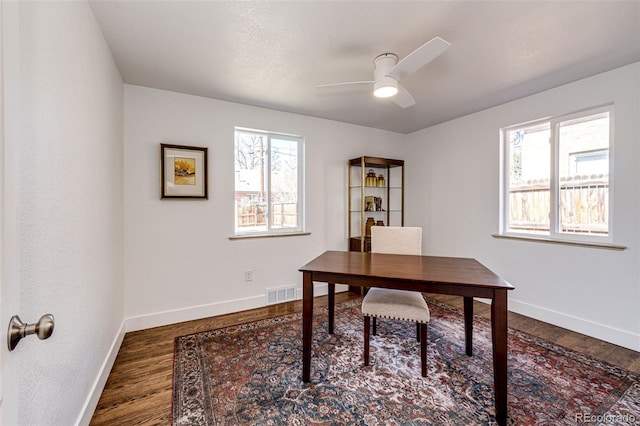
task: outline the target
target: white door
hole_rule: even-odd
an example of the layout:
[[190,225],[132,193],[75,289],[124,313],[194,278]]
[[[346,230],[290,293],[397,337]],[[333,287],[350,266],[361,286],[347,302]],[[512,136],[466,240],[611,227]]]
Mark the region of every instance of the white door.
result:
[[[2,225],[4,216],[4,203],[3,196],[4,192],[3,185],[2,173],[4,169],[3,165],[4,141],[4,114],[3,69],[2,40],[2,3],[0,3],[0,319],[3,320],[4,318],[2,314],[3,310],[2,305],[4,290],[2,285],[3,263],[3,255],[2,245],[4,241],[2,229],[4,229]],[[0,421],[2,418],[2,354],[0,351]]]
[[[15,2],[0,1],[0,175],[0,327],[2,331],[0,342],[0,425],[18,425],[18,380],[20,369],[19,363],[28,355],[18,348],[13,352],[9,352],[7,342],[7,331],[10,319],[14,315],[20,313],[20,266],[19,221],[20,188],[19,183],[14,177],[19,175],[17,170],[20,164],[19,142],[19,69],[18,10]],[[21,318],[28,321],[32,318]]]
[[[0,191],[4,204],[0,221],[3,270],[0,290],[3,305],[0,317],[0,354],[2,389],[2,426],[23,425],[56,425],[84,424],[96,399],[114,347],[119,343],[124,315],[124,86],[88,2],[51,1],[37,2],[0,0],[2,8],[4,131],[4,159],[0,163]],[[27,337],[10,353],[7,348],[6,333],[9,320],[16,313],[25,323],[34,324],[47,313],[55,315],[56,328],[51,339],[42,341],[33,336]]]

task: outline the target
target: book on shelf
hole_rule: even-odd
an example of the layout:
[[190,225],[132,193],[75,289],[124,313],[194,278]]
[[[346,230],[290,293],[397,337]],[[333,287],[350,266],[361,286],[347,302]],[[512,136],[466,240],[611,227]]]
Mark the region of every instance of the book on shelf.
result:
[[365,196],[365,205],[364,210],[369,212],[376,211],[385,211],[382,207],[382,197],[370,196]]

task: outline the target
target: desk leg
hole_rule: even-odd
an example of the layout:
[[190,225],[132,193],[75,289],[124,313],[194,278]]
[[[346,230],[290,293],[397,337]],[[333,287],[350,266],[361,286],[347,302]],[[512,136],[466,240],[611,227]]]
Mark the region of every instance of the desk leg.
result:
[[313,304],[313,281],[311,272],[303,272],[303,355],[303,382],[310,382],[311,359],[312,339]]
[[464,297],[464,311],[465,333],[465,339],[466,355],[472,356],[473,350],[473,343],[472,339],[473,331],[473,297]]
[[328,283],[328,334],[334,334],[334,316],[335,294],[335,283]]
[[507,309],[507,294],[506,290],[495,290],[491,308],[492,337],[493,349],[494,374],[495,404],[496,418],[498,425],[506,425],[507,415]]

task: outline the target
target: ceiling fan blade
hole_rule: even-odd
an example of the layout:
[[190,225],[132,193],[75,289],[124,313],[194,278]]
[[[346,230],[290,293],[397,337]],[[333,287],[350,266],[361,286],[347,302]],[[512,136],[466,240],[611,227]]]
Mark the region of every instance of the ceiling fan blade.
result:
[[390,70],[387,76],[400,80],[429,63],[452,45],[440,37],[435,37],[415,50],[403,59]]
[[332,87],[349,85],[366,84],[372,84],[376,82],[374,81],[355,81],[351,82],[335,83],[315,86],[317,88]]
[[407,108],[415,105],[415,101],[411,94],[402,86],[398,83],[398,92],[392,99],[396,104],[403,108]]

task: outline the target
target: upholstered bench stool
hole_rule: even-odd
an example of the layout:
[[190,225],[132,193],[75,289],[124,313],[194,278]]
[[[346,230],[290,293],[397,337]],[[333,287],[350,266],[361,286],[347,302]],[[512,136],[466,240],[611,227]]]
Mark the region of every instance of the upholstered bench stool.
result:
[[422,294],[418,292],[388,289],[370,288],[367,293],[362,303],[362,313],[364,316],[364,365],[369,366],[369,355],[370,339],[371,317],[374,321],[374,325],[373,334],[376,335],[376,318],[386,318],[416,322],[418,329],[418,340],[420,341],[421,359],[421,375],[426,378],[427,364],[427,352],[426,348],[428,323],[430,319],[430,314],[428,306]]

